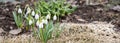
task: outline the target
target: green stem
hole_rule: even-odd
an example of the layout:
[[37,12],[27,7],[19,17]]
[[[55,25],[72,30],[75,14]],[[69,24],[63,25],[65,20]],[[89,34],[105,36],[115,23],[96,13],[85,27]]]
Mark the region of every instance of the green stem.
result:
[[44,43],[45,43],[43,32],[43,29],[41,27],[40,31],[40,35],[41,39],[43,42]]

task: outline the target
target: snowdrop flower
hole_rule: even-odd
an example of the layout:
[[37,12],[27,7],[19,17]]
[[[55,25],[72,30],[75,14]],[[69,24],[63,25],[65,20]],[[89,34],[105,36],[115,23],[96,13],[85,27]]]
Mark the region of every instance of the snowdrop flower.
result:
[[44,22],[46,24],[48,24],[47,18]]
[[43,24],[42,21],[39,25],[39,28],[43,28]]
[[50,19],[50,14],[47,14],[46,19]]
[[45,24],[48,24],[47,18],[46,20],[44,19],[41,21]]
[[35,16],[35,12],[33,10],[32,12],[32,16]]
[[26,14],[28,14],[32,11],[31,10],[28,6]]
[[39,26],[39,19],[36,23],[36,26]]
[[18,10],[18,13],[22,13],[22,11],[20,7]]
[[38,28],[43,28],[44,24],[43,26],[43,22],[40,22],[39,19],[36,23],[36,26],[40,27]]
[[53,20],[57,20],[57,16],[55,14],[53,17]]
[[29,20],[29,25],[30,25],[34,22],[32,20]]
[[39,15],[37,13],[35,16],[35,19],[39,19]]

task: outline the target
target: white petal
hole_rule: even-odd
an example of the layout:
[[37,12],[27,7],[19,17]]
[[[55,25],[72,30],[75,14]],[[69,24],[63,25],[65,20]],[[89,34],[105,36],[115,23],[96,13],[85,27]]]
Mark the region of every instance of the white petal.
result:
[[20,7],[18,10],[18,13],[22,13],[22,11]]
[[39,26],[39,19],[36,23],[36,26]]
[[46,19],[42,19],[42,23],[47,24],[48,23],[47,19],[45,20]]
[[35,16],[35,19],[39,19],[39,15],[37,13]]
[[53,20],[57,20],[57,16],[55,15],[54,14]]
[[48,21],[47,20],[43,21],[46,23],[44,24],[48,24]]
[[35,12],[33,10],[32,12],[32,16],[35,16]]
[[50,19],[50,15],[49,13],[46,17],[46,19]]
[[44,23],[44,21],[46,20],[42,19],[42,23]]
[[31,10],[28,6],[26,14],[28,14],[32,11]]
[[39,28],[43,28],[43,24],[42,21],[39,25]]
[[34,22],[32,20],[29,20],[29,25],[30,25]]

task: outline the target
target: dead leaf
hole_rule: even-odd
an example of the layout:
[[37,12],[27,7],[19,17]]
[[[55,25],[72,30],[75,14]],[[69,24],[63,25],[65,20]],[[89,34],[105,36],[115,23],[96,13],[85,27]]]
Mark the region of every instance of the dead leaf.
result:
[[8,33],[12,34],[16,35],[14,34],[18,34],[23,30],[19,29],[16,29],[12,30]]

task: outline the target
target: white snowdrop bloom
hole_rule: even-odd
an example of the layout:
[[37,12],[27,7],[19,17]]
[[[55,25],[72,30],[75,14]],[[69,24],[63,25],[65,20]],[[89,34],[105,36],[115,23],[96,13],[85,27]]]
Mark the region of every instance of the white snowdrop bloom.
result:
[[22,11],[20,7],[18,10],[18,13],[22,13]]
[[44,22],[46,24],[48,24],[47,18]]
[[39,28],[43,28],[44,26],[42,22],[39,24]]
[[32,16],[35,16],[35,12],[33,10],[32,12]]
[[47,18],[46,20],[44,19],[41,21],[45,24],[48,24]]
[[46,19],[50,19],[50,14],[47,14]]
[[55,14],[53,17],[53,20],[57,20],[57,16]]
[[29,20],[29,25],[30,25],[34,22],[32,20]]
[[36,23],[36,26],[39,26],[39,19]]
[[35,16],[35,19],[39,19],[39,15],[37,13]]
[[28,6],[26,14],[28,14],[32,11],[31,10]]
[[40,22],[39,19],[36,23],[36,26],[40,27],[38,28],[43,28],[43,22]]

